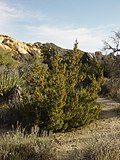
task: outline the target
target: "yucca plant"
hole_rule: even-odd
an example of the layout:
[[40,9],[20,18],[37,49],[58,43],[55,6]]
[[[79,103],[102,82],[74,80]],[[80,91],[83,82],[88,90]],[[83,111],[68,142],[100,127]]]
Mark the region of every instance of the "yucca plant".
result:
[[15,88],[21,84],[22,82],[22,80],[23,79],[19,78],[19,76],[17,72],[6,70],[8,71],[2,71],[0,74],[0,101],[3,101],[9,99],[10,96],[14,94]]

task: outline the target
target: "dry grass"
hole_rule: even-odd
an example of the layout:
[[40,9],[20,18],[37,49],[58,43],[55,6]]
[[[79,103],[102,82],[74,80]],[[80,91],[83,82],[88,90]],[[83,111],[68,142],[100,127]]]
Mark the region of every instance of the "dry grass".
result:
[[0,145],[0,160],[120,160],[120,104],[107,101],[103,102],[103,106],[100,118],[95,122],[92,123],[88,126],[79,130],[74,131],[66,133],[62,133],[52,134],[52,136],[48,136],[44,135],[39,137],[38,134],[38,128],[34,128],[31,133],[32,134],[24,134],[24,130],[21,131],[19,127],[16,131],[17,132],[10,132],[6,134],[1,135],[0,140],[1,138]]
[[61,156],[68,160],[120,160],[120,112],[120,104],[110,102],[109,104],[108,102],[103,104],[102,113],[104,113],[104,117],[102,114],[100,118],[100,119],[86,127],[80,130],[78,130],[68,133],[58,134],[56,137],[61,145],[59,145],[59,149]]
[[[85,128],[80,131],[81,130],[71,133],[59,134],[59,136],[54,135],[54,138],[50,136],[46,136],[46,135],[39,137],[38,134],[38,128],[34,128],[31,133],[32,134],[24,134],[24,130],[22,130],[19,128],[14,132],[10,132],[3,135],[1,135],[0,148],[0,160],[59,160],[57,159],[64,160],[120,160],[120,133],[112,133],[112,129],[109,133],[105,133],[103,132],[99,133],[94,131],[88,132],[88,128]],[[69,136],[73,134],[73,137],[64,139],[65,134]],[[63,139],[63,140],[60,141],[60,134]],[[75,137],[77,133],[78,137]],[[80,134],[82,135],[78,135],[78,133]],[[71,144],[71,149],[70,147]]]
[[91,145],[89,144],[91,146],[86,147],[84,150],[76,149],[72,151],[66,159],[67,160],[120,160],[120,147],[117,145],[113,143],[115,142],[109,143],[111,142],[98,142],[94,144],[91,143]]
[[59,148],[61,152],[61,156],[63,156],[65,160],[120,160],[120,130],[113,128],[113,132],[112,129],[112,125],[110,129],[108,125],[106,128],[107,128],[105,131],[105,123],[101,122],[100,126],[94,126],[94,124],[91,124],[91,127],[93,127],[93,131],[91,128],[85,128],[80,131],[73,132],[72,134],[70,133],[68,134],[68,138],[64,135],[65,137],[63,138],[62,136],[61,144],[60,148]]
[[54,143],[51,138],[47,136],[43,136],[39,137],[38,135],[38,131],[39,131],[37,127],[36,127],[32,130],[31,134],[24,134],[24,130],[22,130],[19,128],[14,132],[10,132],[3,135],[1,135],[0,140],[1,138],[0,145],[0,160],[55,160],[57,159],[56,154],[57,156],[55,148]]

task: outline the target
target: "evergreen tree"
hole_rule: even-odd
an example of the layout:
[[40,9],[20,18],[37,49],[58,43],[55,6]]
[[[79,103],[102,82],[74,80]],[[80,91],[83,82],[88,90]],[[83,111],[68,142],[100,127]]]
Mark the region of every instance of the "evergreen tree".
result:
[[64,74],[65,70],[65,65],[62,64],[60,56],[53,50],[51,51],[55,53],[49,57],[49,62],[51,65],[50,69],[46,64],[35,63],[28,72],[27,79],[27,92],[24,98],[26,102],[23,109],[23,117],[26,117],[26,118],[23,120],[32,125],[35,124],[39,125],[41,129],[48,130],[52,130],[56,131],[61,129],[64,123],[64,116],[63,107],[65,104],[66,96],[65,79],[66,79]]
[[66,79],[64,72],[65,74],[65,68],[66,70],[65,64],[64,66],[62,62],[61,64],[61,59],[58,53],[56,53],[53,57],[52,55],[50,59],[51,61],[51,70],[49,70],[49,76],[47,82],[48,80],[47,89],[46,87],[47,103],[49,120],[47,125],[47,129],[56,131],[62,129],[62,128],[64,124],[64,112],[63,107],[65,106],[66,100],[66,89],[65,85]]
[[[95,106],[98,90],[96,89],[98,84],[96,78],[92,77],[92,78],[85,72],[84,71],[89,63],[85,63],[87,64],[83,66],[82,62],[80,58],[80,50],[78,50],[77,45],[78,45],[77,40],[74,46],[74,48],[72,52],[68,53],[66,60],[67,65],[66,76],[67,78],[66,83],[67,97],[66,104],[64,108],[65,115],[65,125],[64,123],[65,129],[68,128],[69,128],[81,126],[89,123],[93,120],[97,118],[99,113],[99,108],[95,108]],[[91,85],[87,85],[83,86],[83,82],[85,81],[88,76],[91,82]]]
[[[100,87],[99,79],[102,77],[98,70],[94,75],[90,70],[91,65],[86,64],[82,64],[81,55],[81,51],[77,48],[78,44],[76,40],[73,50],[68,52],[62,59],[59,54],[52,48],[47,48],[43,55],[43,63],[40,63],[40,61],[35,62],[30,68],[26,76],[26,92],[24,96],[23,119],[28,125],[38,125],[41,130],[51,130],[55,131],[66,130],[79,127],[89,123],[97,118],[99,113],[99,107],[95,107],[97,95]],[[82,85],[86,78],[89,78],[90,83],[87,85]],[[87,65],[87,71],[84,71]],[[45,55],[48,55],[47,59]]]

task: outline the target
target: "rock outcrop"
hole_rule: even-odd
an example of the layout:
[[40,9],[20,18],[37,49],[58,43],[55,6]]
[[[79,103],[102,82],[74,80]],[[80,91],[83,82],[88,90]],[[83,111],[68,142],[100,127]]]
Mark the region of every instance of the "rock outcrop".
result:
[[2,47],[4,49],[10,50],[11,52],[11,50],[15,52],[13,53],[21,54],[26,55],[24,54],[33,55],[35,53],[41,53],[41,49],[40,46],[35,45],[35,44],[23,42],[21,42],[15,39],[5,35],[0,35],[0,47]]

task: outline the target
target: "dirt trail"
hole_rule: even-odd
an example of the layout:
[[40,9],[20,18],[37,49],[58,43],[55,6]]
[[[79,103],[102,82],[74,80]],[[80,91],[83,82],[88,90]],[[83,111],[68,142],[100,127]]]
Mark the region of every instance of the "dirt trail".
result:
[[96,143],[96,141],[110,141],[112,144],[112,141],[116,141],[117,144],[120,144],[120,103],[117,103],[116,101],[103,98],[99,98],[97,101],[97,103],[101,103],[102,107],[101,114],[100,112],[100,117],[97,121],[92,123],[88,126],[80,130],[75,131],[68,133],[57,134],[56,137],[56,141],[58,145],[58,149],[61,153],[62,154],[66,155],[70,153],[74,150],[76,149],[80,149],[80,150],[91,144]]
[[115,117],[119,117],[120,108],[119,110],[120,106],[120,103],[117,102],[111,99],[99,98],[98,97],[97,103],[101,103],[102,105],[102,110],[100,116],[100,118],[107,118],[105,119]]
[[116,101],[112,99],[100,98],[99,99],[98,97],[97,102],[105,104],[120,104],[120,103],[119,103]]

